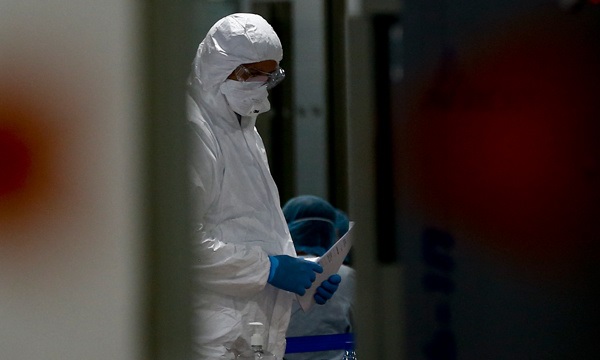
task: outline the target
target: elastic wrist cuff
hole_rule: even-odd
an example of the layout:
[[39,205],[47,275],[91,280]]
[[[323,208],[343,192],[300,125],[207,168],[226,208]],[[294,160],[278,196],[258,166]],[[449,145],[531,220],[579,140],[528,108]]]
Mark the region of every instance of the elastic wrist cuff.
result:
[[267,282],[271,282],[275,274],[277,268],[279,264],[279,262],[277,258],[273,256],[269,256],[269,258],[271,265],[268,280]]

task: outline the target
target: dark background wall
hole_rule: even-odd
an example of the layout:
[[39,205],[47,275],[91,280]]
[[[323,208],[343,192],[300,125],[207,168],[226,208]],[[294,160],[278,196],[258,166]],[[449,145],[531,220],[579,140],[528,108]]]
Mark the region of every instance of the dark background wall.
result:
[[395,90],[400,115],[395,118],[396,184],[398,195],[398,242],[406,268],[407,320],[406,326],[408,359],[594,359],[597,348],[595,332],[600,322],[595,303],[599,273],[597,268],[600,208],[600,85],[600,6],[588,1],[570,8],[551,1],[406,1],[402,16],[404,28],[404,79]]

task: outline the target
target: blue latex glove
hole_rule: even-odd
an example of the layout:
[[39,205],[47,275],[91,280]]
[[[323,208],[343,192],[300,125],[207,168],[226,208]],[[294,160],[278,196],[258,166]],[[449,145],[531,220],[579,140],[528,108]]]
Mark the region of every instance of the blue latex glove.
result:
[[271,262],[271,266],[268,283],[278,288],[295,293],[302,296],[306,293],[306,289],[310,288],[316,277],[316,273],[322,273],[323,269],[319,264],[299,258],[283,255],[269,256]]
[[338,288],[340,281],[341,283],[341,277],[337,274],[335,274],[330,276],[327,280],[323,281],[320,286],[316,290],[316,292],[314,296],[316,303],[322,305],[324,304],[331,298]]

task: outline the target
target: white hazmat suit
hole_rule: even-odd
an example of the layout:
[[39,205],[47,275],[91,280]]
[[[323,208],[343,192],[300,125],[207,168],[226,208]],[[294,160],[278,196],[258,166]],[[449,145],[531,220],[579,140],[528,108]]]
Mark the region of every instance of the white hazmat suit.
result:
[[[278,191],[270,173],[263,142],[255,127],[256,115],[238,117],[230,107],[220,87],[238,65],[268,60],[281,61],[283,52],[280,41],[273,29],[262,17],[252,14],[233,14],[222,19],[213,26],[199,46],[189,81],[188,102],[188,118],[192,136],[191,174],[195,200],[194,219],[197,225],[193,246],[193,268],[195,292],[194,305],[194,351],[197,359],[233,359],[235,354],[248,348],[252,329],[248,325],[251,321],[265,324],[263,336],[267,350],[281,360],[285,350],[285,336],[289,321],[293,294],[267,284],[270,268],[269,255],[296,255],[280,205]],[[266,98],[260,112],[270,108]]]

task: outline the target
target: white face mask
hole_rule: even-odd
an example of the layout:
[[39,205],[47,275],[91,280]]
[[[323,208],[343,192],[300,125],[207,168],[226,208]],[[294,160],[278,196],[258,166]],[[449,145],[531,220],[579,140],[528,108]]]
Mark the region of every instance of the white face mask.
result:
[[220,89],[233,111],[240,115],[244,116],[257,115],[270,110],[270,104],[268,100],[268,93],[267,88],[263,82],[249,81],[243,82],[229,79],[220,85]]

